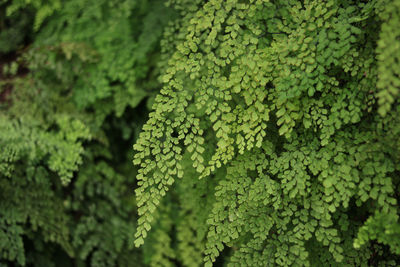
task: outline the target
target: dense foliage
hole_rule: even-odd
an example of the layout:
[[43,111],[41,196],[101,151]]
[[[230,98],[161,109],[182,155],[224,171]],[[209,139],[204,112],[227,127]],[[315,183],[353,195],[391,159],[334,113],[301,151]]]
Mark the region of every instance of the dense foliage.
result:
[[400,177],[400,0],[247,0],[107,0],[0,0],[0,266],[261,266],[398,266],[400,262]]
[[[400,79],[398,26],[400,1],[266,1],[171,1],[171,5],[181,11],[182,16],[166,29],[162,48],[169,65],[162,74],[163,88],[136,145],[135,163],[140,166],[138,177],[140,187],[136,191],[139,215],[136,245],[141,245],[155,220],[153,214],[166,193],[176,195],[183,212],[176,222],[178,240],[189,240],[201,249],[194,249],[192,258],[203,258],[209,267],[226,247],[230,247],[228,262],[233,266],[310,266],[356,266],[373,264],[394,265],[396,257],[389,253],[399,254],[398,194],[399,178],[399,111],[396,98]],[[374,256],[382,252],[382,259]],[[190,164],[195,171],[188,171]]]
[[132,155],[131,147],[146,117],[146,100],[150,105],[159,86],[155,78],[160,74],[157,65],[160,54],[159,43],[164,26],[174,15],[173,11],[165,8],[161,1],[121,1],[76,0],[60,2],[53,6],[44,1],[3,1],[0,12],[7,17],[1,16],[0,49],[1,56],[0,143],[0,266],[11,264],[43,266],[132,266],[131,262],[143,262],[140,250],[134,250],[133,242],[136,225],[136,206],[132,189],[135,185],[135,171],[131,162]]

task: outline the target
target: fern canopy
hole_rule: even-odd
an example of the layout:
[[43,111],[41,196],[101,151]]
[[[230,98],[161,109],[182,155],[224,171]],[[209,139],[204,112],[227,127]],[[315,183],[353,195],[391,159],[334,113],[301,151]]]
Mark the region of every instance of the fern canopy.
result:
[[0,0],[0,266],[376,266],[398,266],[400,262],[399,192],[400,188],[400,0],[245,0],[108,0]]
[[[163,87],[135,146],[135,164],[140,166],[137,178],[139,187],[136,191],[139,218],[135,244],[139,246],[144,243],[158,212],[158,206],[163,206],[165,195],[173,194],[184,211],[176,222],[178,240],[192,239],[194,232],[206,267],[221,257],[227,258],[229,266],[368,266],[375,250],[398,254],[399,225],[398,216],[399,110],[397,106],[399,41],[397,37],[398,1],[214,1],[199,1],[169,1],[170,5],[179,10],[182,16],[166,29],[162,46],[167,65],[161,76]],[[372,248],[371,239],[391,249]],[[390,255],[379,264],[394,264]],[[197,198],[188,186],[197,191],[204,190]],[[179,237],[183,232],[188,233],[186,238]],[[193,258],[201,256],[193,251]],[[192,223],[201,220],[200,226]],[[204,208],[197,212],[199,204]]]

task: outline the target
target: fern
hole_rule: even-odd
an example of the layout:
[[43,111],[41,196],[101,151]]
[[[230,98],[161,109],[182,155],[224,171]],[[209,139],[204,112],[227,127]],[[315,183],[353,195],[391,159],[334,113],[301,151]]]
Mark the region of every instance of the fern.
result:
[[[157,89],[158,83],[151,82],[151,78],[158,73],[152,69],[157,57],[156,49],[165,23],[169,20],[173,13],[163,8],[162,1],[153,1],[149,3],[142,1],[67,1],[63,7],[38,35],[35,45],[38,50],[48,54],[50,60],[63,53],[68,61],[76,51],[82,51],[78,58],[85,56],[92,60],[81,69],[86,75],[77,74],[73,92],[73,98],[78,107],[85,108],[92,106],[103,105],[104,100],[110,103],[110,112],[114,111],[117,116],[121,116],[127,107],[136,107],[142,99],[150,95],[153,90]],[[55,52],[48,53],[49,47]],[[142,23],[147,26],[141,28]],[[59,25],[66,25],[64,28]],[[68,65],[72,63],[62,63]]]
[[397,98],[400,79],[399,66],[399,56],[397,42],[400,35],[397,25],[400,18],[400,1],[389,1],[384,10],[380,14],[380,16],[384,22],[381,29],[380,35],[380,39],[378,43],[377,52],[378,66],[379,80],[377,84],[379,91],[377,95],[379,99],[379,114],[384,115],[390,111],[391,105]]
[[398,41],[399,1],[307,0],[208,0],[131,1],[79,0],[62,1],[22,0],[0,0],[0,266],[11,266],[163,266],[399,266],[399,242],[400,130]]
[[[190,191],[177,191],[173,185],[178,177],[177,184],[202,184],[197,178],[217,181],[218,185],[204,194],[213,206],[207,217],[207,238],[201,241],[205,265],[210,267],[227,247],[231,247],[230,266],[310,266],[319,263],[331,265],[368,265],[372,256],[367,247],[359,250],[352,247],[359,226],[371,213],[383,214],[398,213],[396,189],[397,184],[398,154],[383,144],[379,128],[389,127],[390,136],[394,136],[398,124],[381,119],[382,107],[377,114],[374,95],[378,88],[395,96],[395,66],[382,60],[384,51],[395,51],[398,44],[394,34],[389,42],[383,41],[389,31],[387,12],[394,12],[396,4],[392,3],[383,11],[384,3],[376,1],[361,3],[354,1],[214,1],[205,3],[198,1],[171,1],[170,5],[180,11],[181,17],[165,31],[163,46],[165,64],[161,78],[163,87],[135,146],[135,164],[139,166],[137,197],[139,217],[135,245],[142,245],[148,232],[157,221],[153,215],[169,190],[186,199],[194,193]],[[369,234],[374,228],[372,218],[361,231],[356,245],[365,244],[366,236],[389,245],[396,251],[397,244],[386,237]],[[181,166],[188,154],[195,174]],[[378,61],[370,57],[376,53],[382,55]],[[391,109],[388,105],[379,100],[383,109]],[[356,217],[351,213],[359,208],[360,214]],[[399,222],[392,215],[393,225]],[[198,225],[193,232],[202,232]],[[385,79],[390,72],[393,80]],[[383,50],[384,45],[392,48]]]
[[[44,1],[13,1],[7,4],[8,15],[13,18],[29,12],[36,14],[35,32],[30,46],[22,48],[13,46],[4,53],[13,52],[5,56],[6,64],[1,57],[0,105],[0,219],[0,265],[33,266],[129,266],[134,262],[142,262],[142,252],[133,248],[133,239],[136,219],[135,202],[129,190],[134,184],[135,171],[129,163],[126,144],[120,139],[129,139],[136,135],[146,113],[145,109],[136,109],[138,117],[130,116],[130,112],[147,98],[149,102],[160,83],[151,80],[157,73],[158,44],[162,31],[162,27],[174,13],[164,9],[160,1],[127,1],[123,2],[73,1],[48,3]],[[137,27],[144,20],[149,28]],[[0,26],[0,35],[6,33]],[[156,24],[157,30],[150,31]]]
[[35,19],[33,26],[34,30],[38,30],[45,20],[47,18],[54,14],[56,11],[60,10],[62,5],[60,0],[51,1],[35,0],[13,0],[7,7],[6,11],[6,15],[9,16],[14,14],[21,9],[25,9],[29,7],[33,7],[36,11]]

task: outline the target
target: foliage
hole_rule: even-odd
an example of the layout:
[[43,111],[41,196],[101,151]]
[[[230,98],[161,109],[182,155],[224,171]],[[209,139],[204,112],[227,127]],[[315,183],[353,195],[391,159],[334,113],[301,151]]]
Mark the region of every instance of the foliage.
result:
[[108,0],[0,0],[0,266],[194,266],[384,266],[400,265],[399,178],[400,170],[399,41],[400,0],[394,0],[208,0]]
[[[132,171],[124,173],[112,160],[112,155],[101,141],[91,140],[95,133],[89,127],[94,120],[91,115],[68,110],[74,105],[63,104],[64,99],[57,94],[52,95],[50,91],[32,90],[31,83],[14,84],[13,90],[22,95],[13,94],[14,105],[6,111],[7,116],[0,116],[0,144],[2,148],[0,156],[0,204],[0,233],[1,237],[0,248],[3,263],[12,262],[22,265],[49,266],[59,266],[59,260],[57,253],[72,259],[81,264],[86,263],[91,266],[129,266],[130,261],[136,261],[141,255],[133,250],[133,237],[135,226],[135,206],[129,188],[134,182],[124,178],[128,175],[133,176]],[[49,254],[42,259],[43,247],[49,248]]]
[[400,69],[399,64],[400,60],[398,50],[398,40],[400,37],[400,31],[397,26],[400,21],[400,1],[389,1],[388,5],[380,15],[383,21],[382,28],[380,35],[380,39],[377,44],[378,74],[378,80],[377,87],[379,90],[378,94],[380,107],[378,111],[383,115],[390,111],[391,104],[396,101],[396,97],[399,93],[400,77]]
[[61,9],[62,5],[60,0],[47,1],[39,0],[18,0],[14,1],[11,1],[7,7],[6,11],[6,15],[9,16],[14,14],[18,11],[24,8],[33,8],[36,10],[34,19],[34,23],[33,28],[37,31],[47,17],[48,17],[55,13],[56,11]]
[[[130,141],[136,137],[146,115],[146,109],[143,100],[151,101],[159,83],[150,79],[159,72],[155,66],[160,53],[158,47],[163,27],[174,13],[168,9],[163,11],[161,1],[6,1],[2,1],[1,11],[8,15],[4,21],[4,28],[0,28],[1,43],[0,79],[0,266],[131,266],[132,262],[142,262],[141,252],[133,247],[136,216],[136,205],[131,189],[134,185],[135,170],[130,163]],[[138,27],[143,21],[147,23],[146,27]],[[8,38],[10,42],[3,42],[3,37]],[[28,22],[24,20],[14,23],[26,17]]]
[[[58,65],[63,63],[56,61],[61,54],[68,60],[73,61],[77,58],[87,64],[69,64],[70,70],[74,72],[73,99],[78,107],[85,108],[92,106],[99,112],[96,107],[100,102],[105,116],[114,110],[117,116],[121,116],[126,107],[135,107],[145,97],[158,87],[158,83],[152,82],[152,77],[158,74],[154,67],[159,53],[154,53],[162,32],[162,25],[167,22],[172,13],[162,9],[162,1],[153,1],[149,3],[145,1],[77,1],[67,1],[60,12],[55,15],[38,35],[33,56],[41,57],[34,61],[41,65],[45,64],[54,65],[58,78],[65,79],[70,75],[63,72],[67,71]],[[146,27],[140,27],[143,22]],[[47,72],[42,76],[47,77]]]
[[21,46],[26,39],[28,39],[31,33],[31,29],[30,25],[32,22],[32,11],[29,9],[25,9],[22,11],[6,17],[6,9],[1,0],[0,2],[0,55],[15,51]]
[[[229,246],[228,266],[366,266],[370,264],[392,265],[398,254],[398,178],[399,164],[398,143],[399,115],[396,99],[398,87],[398,59],[399,43],[396,31],[392,34],[398,19],[398,1],[236,1],[191,1],[177,0],[168,2],[182,15],[165,32],[162,44],[164,70],[161,76],[163,86],[135,147],[135,164],[140,167],[137,177],[139,187],[136,191],[139,217],[135,245],[142,245],[151,228],[160,229],[157,208],[169,194],[176,195],[182,210],[192,210],[180,220],[189,220],[193,215],[200,224],[190,223],[184,228],[176,221],[179,233],[190,232],[194,242],[181,253],[188,253],[192,250],[201,251],[206,266],[211,266]],[[198,197],[190,190],[179,190],[179,187],[201,189],[205,179],[213,184]],[[210,203],[213,209],[197,211],[187,199],[192,197],[193,201]],[[375,240],[382,245],[366,244],[368,240]],[[383,245],[389,245],[393,255]]]

